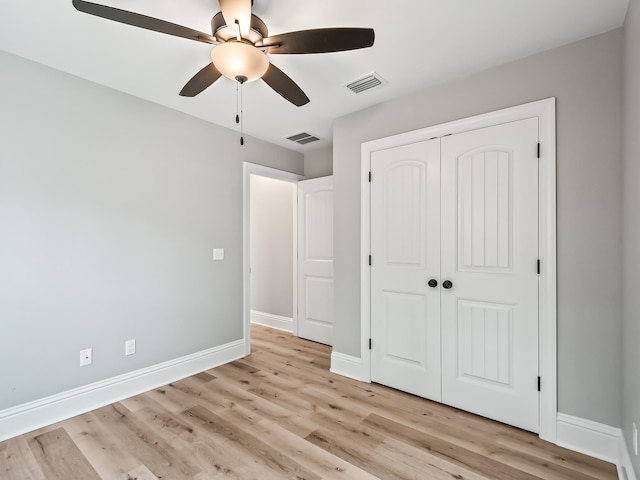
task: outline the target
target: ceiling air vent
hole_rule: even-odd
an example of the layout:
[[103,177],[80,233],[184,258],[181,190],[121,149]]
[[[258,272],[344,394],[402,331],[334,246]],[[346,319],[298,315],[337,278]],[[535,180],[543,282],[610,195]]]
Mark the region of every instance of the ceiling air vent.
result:
[[356,94],[381,86],[388,84],[380,75],[373,71],[372,73],[351,82],[346,85],[346,87]]
[[320,140],[319,138],[315,136],[305,132],[304,132],[297,134],[287,137],[287,139],[295,142],[299,144],[303,145]]

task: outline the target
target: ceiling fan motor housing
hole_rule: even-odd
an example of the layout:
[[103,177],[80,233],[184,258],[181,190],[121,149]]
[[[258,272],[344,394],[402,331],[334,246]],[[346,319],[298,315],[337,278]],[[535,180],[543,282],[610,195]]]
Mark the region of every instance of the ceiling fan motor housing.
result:
[[[225,42],[234,38],[236,38],[237,32],[235,26],[231,27],[227,25],[221,12],[219,12],[211,19],[211,26],[214,37],[220,42]],[[251,17],[251,23],[249,33],[243,36],[243,39],[248,41],[255,45],[256,43],[264,38],[268,37],[268,30],[266,24],[258,17],[252,14]]]

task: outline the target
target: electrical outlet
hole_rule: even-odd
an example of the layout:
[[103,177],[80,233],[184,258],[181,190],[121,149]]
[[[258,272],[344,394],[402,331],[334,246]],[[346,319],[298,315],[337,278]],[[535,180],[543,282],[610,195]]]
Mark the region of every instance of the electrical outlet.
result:
[[217,248],[213,249],[213,260],[224,260],[224,249],[222,248]]
[[92,364],[92,350],[93,349],[89,348],[80,351],[80,367]]
[[136,350],[136,343],[135,339],[130,339],[132,340],[127,340],[125,343],[125,355],[130,355],[135,354]]
[[633,444],[633,449],[636,456],[638,456],[638,431],[635,422],[633,424],[632,438]]

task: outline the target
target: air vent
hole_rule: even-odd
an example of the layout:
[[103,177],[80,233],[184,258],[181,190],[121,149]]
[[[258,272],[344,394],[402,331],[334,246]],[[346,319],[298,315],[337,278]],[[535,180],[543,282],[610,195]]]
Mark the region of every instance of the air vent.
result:
[[371,89],[385,85],[388,83],[381,77],[376,72],[372,72],[372,73],[351,82],[346,85],[346,87],[356,94],[358,94]]
[[321,140],[319,138],[315,136],[305,132],[301,132],[303,133],[296,134],[289,137],[287,137],[287,139],[295,142],[302,145]]

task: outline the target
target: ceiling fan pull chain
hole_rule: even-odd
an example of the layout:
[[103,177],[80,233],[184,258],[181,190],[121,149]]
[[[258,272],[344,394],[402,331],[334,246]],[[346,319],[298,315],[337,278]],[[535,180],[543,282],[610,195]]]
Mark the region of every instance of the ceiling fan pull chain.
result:
[[244,145],[244,94],[243,90],[244,86],[244,82],[243,81],[240,85],[240,145]]
[[244,121],[243,102],[243,86],[244,82],[241,82],[240,85],[240,134],[241,132],[240,143],[242,147],[244,145],[243,130]]
[[236,124],[239,124],[240,120],[239,115],[239,81],[236,85],[236,115],[235,120]]
[[[244,83],[248,80],[246,76],[239,75],[235,78],[239,86],[239,88],[237,84],[237,112],[239,108],[239,115],[240,116],[236,115],[236,123],[240,122],[240,132],[241,134],[240,139],[240,143],[242,147],[244,145],[243,130],[243,87]],[[238,87],[239,89],[239,95],[238,92]]]

